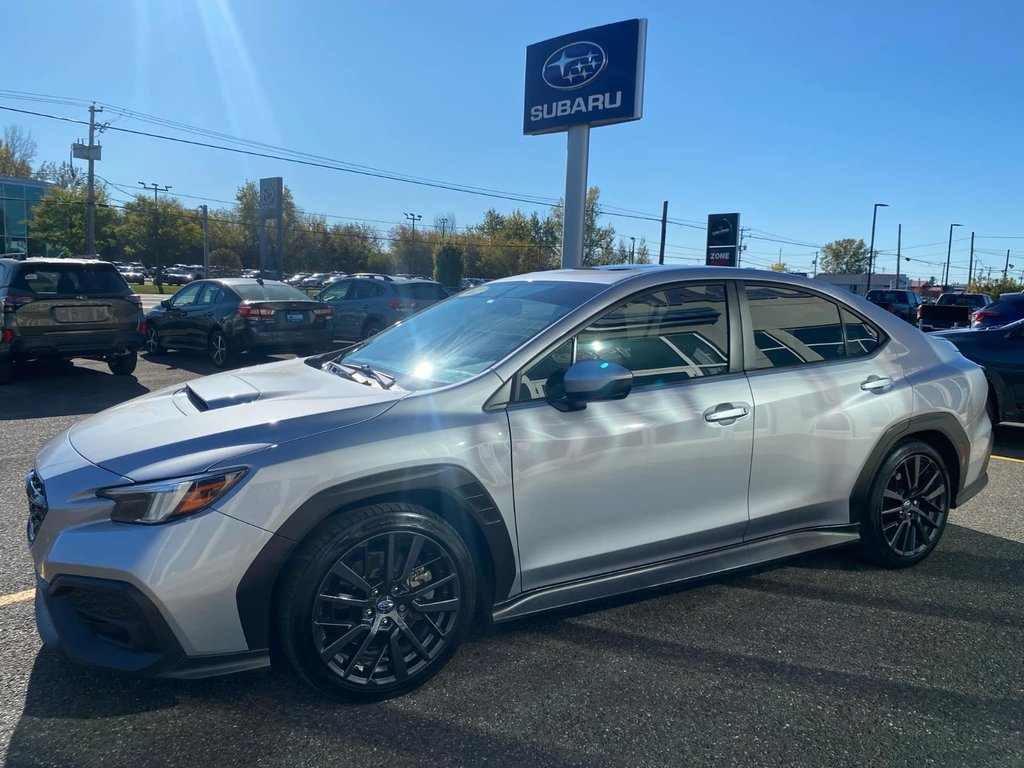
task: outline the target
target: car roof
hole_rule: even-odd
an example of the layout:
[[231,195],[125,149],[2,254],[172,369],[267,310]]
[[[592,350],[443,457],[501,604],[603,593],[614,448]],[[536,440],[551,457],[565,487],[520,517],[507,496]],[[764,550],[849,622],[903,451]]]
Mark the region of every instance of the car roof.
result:
[[195,283],[210,282],[214,282],[229,286],[269,284],[276,284],[285,285],[290,288],[294,286],[289,286],[282,281],[269,279],[249,278],[239,278],[215,278],[193,281]]
[[820,281],[794,274],[747,268],[697,265],[671,265],[644,264],[640,265],[614,265],[591,268],[550,270],[524,274],[493,281],[536,280],[575,282],[611,285],[635,280],[644,282],[703,279],[742,279],[762,281],[766,280],[799,283],[814,287],[820,290],[829,284]]
[[75,264],[80,265],[107,264],[114,266],[110,261],[99,259],[73,258],[52,258],[33,257],[26,259],[0,259],[4,263],[10,265],[26,264],[33,265],[38,265],[42,264],[51,265],[62,265]]

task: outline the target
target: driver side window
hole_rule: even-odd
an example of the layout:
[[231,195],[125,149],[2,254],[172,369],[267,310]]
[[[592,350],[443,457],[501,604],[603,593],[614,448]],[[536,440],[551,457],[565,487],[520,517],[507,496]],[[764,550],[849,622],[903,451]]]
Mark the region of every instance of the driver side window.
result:
[[565,373],[574,362],[590,359],[606,360],[626,367],[633,373],[635,387],[659,387],[690,379],[724,374],[729,372],[728,317],[724,283],[685,285],[662,289],[635,297],[606,313],[530,367],[521,374],[517,395],[519,402],[561,396],[561,383]]
[[178,291],[171,301],[171,305],[176,308],[182,308],[194,304],[199,294],[203,287],[203,284],[192,284]]

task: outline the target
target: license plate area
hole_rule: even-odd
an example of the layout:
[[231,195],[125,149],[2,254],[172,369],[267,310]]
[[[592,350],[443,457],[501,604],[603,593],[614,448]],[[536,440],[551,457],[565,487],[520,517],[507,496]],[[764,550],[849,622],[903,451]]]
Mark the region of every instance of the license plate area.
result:
[[289,312],[285,314],[287,323],[302,323],[306,320],[303,312]]
[[53,309],[54,320],[61,323],[102,323],[110,320],[110,307],[94,304],[93,306],[58,306]]

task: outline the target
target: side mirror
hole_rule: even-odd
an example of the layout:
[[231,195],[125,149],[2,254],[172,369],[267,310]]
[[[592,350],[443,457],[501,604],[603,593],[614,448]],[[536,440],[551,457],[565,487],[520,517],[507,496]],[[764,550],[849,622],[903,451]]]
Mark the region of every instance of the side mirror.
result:
[[164,299],[160,301],[160,306],[165,309],[166,309],[170,308],[171,304],[169,299]]
[[563,384],[564,396],[551,401],[552,405],[560,410],[567,411],[583,410],[588,402],[593,402],[623,399],[630,393],[633,383],[633,374],[629,369],[617,364],[600,360],[585,360],[577,363],[569,368],[564,375]]

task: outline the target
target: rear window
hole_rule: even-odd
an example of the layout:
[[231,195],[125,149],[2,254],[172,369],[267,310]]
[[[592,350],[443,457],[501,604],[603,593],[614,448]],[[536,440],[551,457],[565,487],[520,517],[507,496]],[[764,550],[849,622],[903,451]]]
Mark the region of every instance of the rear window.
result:
[[985,301],[984,297],[980,295],[962,294],[945,294],[940,296],[937,302],[938,305],[952,305],[976,307],[981,307],[985,305]]
[[132,292],[124,279],[112,264],[23,264],[17,275],[12,282],[12,288],[39,296],[54,295],[122,295]]
[[448,295],[440,285],[429,283],[395,283],[393,286],[397,294],[403,298],[419,300],[439,300],[447,297]]
[[284,283],[266,282],[262,285],[255,283],[229,286],[245,301],[294,301],[298,300],[311,301],[310,297],[305,293]]
[[867,299],[871,301],[880,301],[896,303],[903,302],[907,299],[903,292],[873,290],[868,293]]

